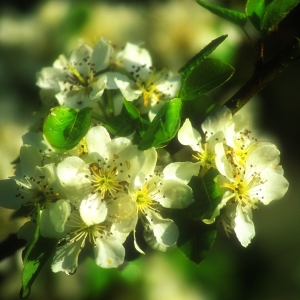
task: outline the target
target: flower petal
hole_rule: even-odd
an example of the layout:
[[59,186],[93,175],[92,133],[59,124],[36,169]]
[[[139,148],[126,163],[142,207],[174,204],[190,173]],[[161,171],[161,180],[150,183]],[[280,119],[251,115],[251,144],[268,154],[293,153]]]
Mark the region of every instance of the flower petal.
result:
[[164,180],[163,179],[162,184],[159,188],[160,192],[159,194],[163,196],[156,199],[163,207],[170,208],[184,208],[194,202],[192,189],[186,184],[183,183],[176,180],[170,180],[172,179],[168,180]]
[[80,215],[85,224],[90,226],[96,224],[98,224],[104,221],[107,215],[107,207],[106,202],[102,201],[102,199],[96,194],[92,194],[89,198],[85,199],[82,200],[79,210],[80,210]]
[[163,171],[164,179],[173,179],[181,182],[185,184],[188,184],[191,179],[192,176],[197,176],[199,172],[199,164],[194,163],[190,162],[174,162],[176,163],[171,163],[165,167]]
[[78,240],[74,240],[74,242],[70,242],[62,246],[58,246],[56,251],[54,255],[51,267],[52,271],[56,273],[62,271],[67,273],[68,274],[73,274],[76,272],[78,265],[78,257],[82,247],[83,247],[83,238],[82,238]]
[[150,224],[152,228],[154,235],[155,236],[158,243],[164,246],[171,246],[175,245],[178,239],[179,235],[179,231],[177,226],[172,219],[164,219],[157,213],[151,210],[147,210],[147,214],[146,217]]
[[234,220],[235,224],[234,230],[238,238],[242,245],[242,246],[247,247],[251,240],[255,235],[255,232],[254,225],[252,221],[252,211],[250,207],[244,206],[246,207],[242,207],[239,205],[237,205],[236,216]]
[[262,171],[261,176],[265,181],[261,186],[261,190],[262,188],[261,195],[262,193],[263,197],[261,200],[265,205],[269,204],[272,200],[277,200],[283,197],[287,191],[289,184],[285,177],[283,175],[282,169],[279,165],[275,167],[269,167]]
[[188,145],[195,151],[200,151],[201,137],[200,133],[192,127],[191,123],[189,119],[186,119],[182,127],[179,129],[178,134],[178,138],[179,142],[183,145]]
[[125,250],[122,244],[116,237],[112,236],[111,237],[107,237],[99,238],[96,240],[96,246],[94,251],[95,255],[96,264],[101,267],[104,268],[115,268],[122,264],[124,261],[125,254]]

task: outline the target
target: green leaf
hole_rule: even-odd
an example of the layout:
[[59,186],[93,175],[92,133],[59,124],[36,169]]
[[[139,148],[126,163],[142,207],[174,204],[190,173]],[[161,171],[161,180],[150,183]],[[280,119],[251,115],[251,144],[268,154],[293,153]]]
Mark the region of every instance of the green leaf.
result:
[[39,235],[40,208],[38,206],[37,213],[37,225],[33,241],[31,243],[25,250],[24,260],[24,265],[22,275],[22,287],[20,293],[20,297],[23,299],[30,297],[31,287],[37,276],[40,271],[54,251],[57,243],[57,239],[50,239],[44,238]]
[[272,0],[248,0],[246,6],[246,14],[251,22],[258,31],[260,31],[261,27],[261,21],[265,12],[265,10],[267,6]]
[[222,197],[222,194],[219,187],[216,182],[216,178],[219,173],[216,169],[209,169],[206,173],[202,178],[197,176],[193,176],[189,184],[193,191],[194,201],[186,210],[187,215],[192,219],[197,220],[210,219],[218,205],[221,201]]
[[198,65],[214,51],[227,37],[229,35],[223,35],[213,40],[198,53],[192,58],[182,67],[178,71],[180,75],[184,78],[185,78],[190,75],[194,68]]
[[247,18],[245,14],[229,9],[225,8],[215,5],[213,5],[201,0],[196,0],[199,5],[205,8],[216,15],[227,20],[228,21],[241,27],[242,27],[246,24],[247,20]]
[[287,15],[290,11],[300,3],[300,0],[273,0],[267,7],[264,15],[262,20],[261,27],[262,30],[271,31],[273,31],[278,25]]
[[184,101],[189,101],[195,99],[201,95],[206,93],[220,86],[230,79],[234,72],[234,68],[228,64],[216,59],[206,58],[200,63],[196,66],[194,66],[193,70],[184,78],[182,78],[181,87],[179,94],[179,97]]
[[183,102],[182,113],[182,118],[189,118],[193,124],[201,124],[208,115],[213,113],[215,110],[219,109],[219,106],[206,96],[202,95],[191,101],[185,101]]
[[159,111],[158,113],[150,124],[143,136],[138,147],[140,150],[144,150],[148,149],[152,147],[162,147],[166,145],[171,139],[173,139],[179,129],[180,125],[181,107],[182,103],[180,98],[176,98],[172,100],[165,103]]
[[127,136],[135,131],[139,123],[140,114],[139,113],[138,109],[127,101],[123,99],[123,107],[121,113],[113,118],[112,120],[108,122],[105,126],[109,131],[115,135],[120,136]]
[[173,211],[172,218],[178,227],[179,231],[179,237],[177,243],[177,245],[186,257],[195,263],[198,264],[203,261],[213,244],[216,237],[216,224],[209,225],[205,224],[201,221],[192,220],[186,215],[185,215],[183,210]]
[[86,107],[78,111],[77,110],[61,106],[52,109],[50,113],[45,120],[43,129],[45,137],[50,144],[56,151],[61,152],[65,152],[75,147],[81,140],[85,136],[87,132],[90,127],[90,122],[92,111],[92,107]]

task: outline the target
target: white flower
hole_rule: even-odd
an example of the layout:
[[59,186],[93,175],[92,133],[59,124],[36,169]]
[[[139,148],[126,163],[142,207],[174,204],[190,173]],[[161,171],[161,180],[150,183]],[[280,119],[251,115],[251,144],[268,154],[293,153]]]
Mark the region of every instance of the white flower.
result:
[[255,233],[251,209],[257,209],[257,203],[261,202],[266,205],[272,201],[283,197],[286,192],[289,184],[283,175],[283,169],[279,166],[273,164],[278,162],[279,158],[279,152],[275,145],[262,143],[263,145],[256,147],[247,157],[244,166],[238,165],[227,160],[223,144],[216,145],[219,155],[216,157],[222,162],[216,164],[224,166],[219,169],[223,176],[219,176],[219,183],[221,187],[225,189],[222,201],[223,206],[227,203],[226,210],[228,206],[236,205],[236,211],[231,213],[231,221],[227,222],[229,227],[233,228],[242,245],[245,247],[249,244]]
[[149,112],[150,119],[153,119],[162,105],[164,100],[169,100],[174,98],[180,86],[180,76],[172,76],[172,73],[166,69],[157,72],[152,66],[151,58],[148,51],[136,45],[129,43],[127,43],[124,50],[120,56],[126,70],[132,75],[133,79],[120,78],[116,77],[115,80],[116,84],[127,101],[132,101],[138,99],[142,100],[135,103],[135,104],[139,109],[141,113],[145,113]]
[[[198,169],[196,165],[188,162],[184,163],[171,163],[164,169],[161,176],[149,172],[145,178],[139,177],[129,185],[129,195],[119,199],[115,203],[113,201],[111,211],[109,207],[110,216],[115,219],[115,224],[118,230],[127,232],[134,229],[139,218],[144,226],[145,230],[144,234],[146,239],[152,247],[158,248],[161,250],[175,245],[177,241],[179,233],[176,225],[172,219],[165,218],[161,215],[166,207],[175,209],[184,208],[193,202],[193,196],[191,188],[187,185],[191,177],[197,173]],[[126,203],[127,207],[131,207],[128,211],[127,219],[117,214],[115,205],[120,206],[120,203]],[[136,241],[135,246],[137,250],[143,253]]]
[[82,199],[89,197],[99,197],[108,202],[113,198],[117,197],[126,191],[127,186],[140,172],[147,159],[147,151],[141,151],[127,138],[117,138],[111,139],[106,129],[101,126],[90,128],[86,136],[86,145],[88,153],[83,160],[78,157],[68,157],[58,164],[58,176],[64,188],[65,193],[74,205],[78,205]]
[[178,132],[178,139],[181,144],[190,146],[195,153],[193,157],[202,169],[203,175],[209,168],[216,168],[215,161],[215,145],[224,139],[226,130],[232,123],[232,117],[229,109],[222,107],[215,113],[206,118],[201,127],[202,131],[205,136],[205,140],[202,139],[201,134],[197,130],[193,128],[191,123],[189,119],[186,119],[183,125]]
[[113,49],[109,42],[102,38],[95,46],[93,50],[89,45],[83,44],[77,49],[72,51],[69,61],[64,55],[60,55],[58,59],[54,63],[53,67],[44,68],[38,75],[37,85],[42,88],[45,89],[53,90],[60,105],[67,106],[73,108],[82,108],[86,106],[91,105],[91,101],[98,101],[107,85],[107,77],[104,72],[104,71],[109,65]]
[[[17,175],[7,180],[0,181],[0,184],[2,195],[0,202],[1,206],[12,209],[18,209],[23,207],[22,212],[35,218],[37,217],[35,215],[38,204],[42,210],[40,220],[41,220],[40,229],[43,236],[60,238],[62,231],[62,227],[67,218],[70,213],[70,205],[63,191],[59,181],[56,175],[56,168],[54,164],[48,164],[42,167],[42,156],[38,150],[33,146],[27,145],[22,145],[20,153],[21,163],[21,167],[17,173]],[[57,211],[64,211],[64,215],[58,220]]]
[[103,208],[103,203],[98,198],[93,201],[82,201],[79,208],[79,213],[77,210],[73,211],[70,217],[66,223],[65,227],[69,229],[69,233],[57,248],[52,263],[52,271],[55,272],[63,271],[69,274],[73,274],[76,270],[78,266],[78,257],[81,250],[86,244],[87,241],[89,246],[94,247],[94,252],[96,264],[104,268],[112,268],[117,267],[124,262],[125,250],[122,244],[123,244],[128,234],[119,233],[112,224],[105,223],[105,217],[102,212]]

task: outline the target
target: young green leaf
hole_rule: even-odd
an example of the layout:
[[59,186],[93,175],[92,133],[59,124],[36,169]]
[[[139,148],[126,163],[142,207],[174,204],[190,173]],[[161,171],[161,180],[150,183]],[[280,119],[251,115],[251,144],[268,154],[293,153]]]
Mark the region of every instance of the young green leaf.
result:
[[186,257],[192,261],[197,264],[201,263],[204,259],[212,246],[216,237],[216,224],[207,225],[200,221],[192,220],[181,210],[173,211],[172,218],[175,222],[178,227],[179,231],[179,237],[177,243],[177,245]]
[[229,35],[223,35],[213,40],[198,53],[193,57],[182,67],[178,71],[180,75],[184,78],[186,78],[192,72],[194,68],[198,65],[214,51],[227,37]]
[[206,173],[202,178],[197,176],[193,176],[189,184],[193,191],[194,201],[186,210],[187,215],[191,218],[195,220],[210,219],[221,200],[222,196],[220,189],[216,183],[215,180],[219,172],[215,169],[209,169]]
[[229,9],[225,8],[215,5],[213,5],[201,0],[196,0],[199,5],[205,8],[216,15],[229,21],[232,23],[237,25],[243,28],[247,21],[247,18],[245,14]]
[[78,111],[77,110],[61,106],[53,108],[50,113],[45,120],[43,129],[45,137],[50,144],[56,151],[61,152],[65,152],[75,147],[81,140],[85,136],[87,132],[90,127],[90,122],[92,111],[92,107],[86,107]]
[[261,25],[261,29],[264,30],[269,31],[273,31],[278,25],[287,15],[288,13],[300,3],[300,0],[273,0],[267,7],[264,14]]
[[138,147],[140,150],[144,150],[148,149],[152,147],[162,147],[174,137],[179,129],[180,125],[181,107],[182,103],[180,98],[174,98],[174,99],[164,104],[158,113],[150,124],[143,136],[140,142]]
[[189,74],[184,78],[182,78],[181,88],[179,93],[179,97],[184,101],[189,101],[195,99],[201,95],[206,93],[220,86],[230,79],[234,72],[234,68],[228,64],[216,59],[206,58],[196,66],[195,65]]
[[127,136],[135,131],[138,125],[140,116],[138,109],[127,101],[123,99],[123,107],[121,113],[113,118],[112,120],[108,122],[105,126],[109,131],[115,135],[120,136]]
[[260,31],[261,27],[261,21],[265,12],[265,10],[267,6],[272,0],[248,0],[246,6],[246,14],[251,22],[258,31]]
[[39,227],[40,210],[38,206],[37,211],[37,226],[35,231],[34,238],[30,245],[24,250],[25,252],[23,263],[24,265],[22,275],[22,287],[20,293],[20,297],[23,299],[28,298],[30,295],[32,285],[36,278],[38,274],[42,268],[54,251],[57,243],[57,239],[47,239],[40,236],[39,233],[40,228]]

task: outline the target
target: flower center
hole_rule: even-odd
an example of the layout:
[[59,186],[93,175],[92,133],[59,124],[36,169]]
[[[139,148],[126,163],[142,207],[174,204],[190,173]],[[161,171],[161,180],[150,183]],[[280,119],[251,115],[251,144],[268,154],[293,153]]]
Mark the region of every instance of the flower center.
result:
[[105,235],[106,233],[105,228],[108,226],[101,224],[97,224],[87,225],[81,218],[79,214],[75,213],[74,212],[70,219],[69,224],[70,227],[74,227],[76,228],[69,233],[70,238],[67,242],[75,242],[81,239],[82,239],[82,247],[84,247],[84,244],[87,237],[90,244],[91,244],[96,247],[96,241],[97,237],[101,237],[101,235]]
[[209,169],[215,167],[215,152],[211,149],[209,147],[207,143],[206,143],[203,145],[201,151],[192,156],[198,161],[199,161],[201,166],[207,169]]
[[168,72],[164,69],[163,70],[159,72],[155,72],[152,67],[150,67],[147,75],[145,74],[141,74],[141,73],[146,71],[144,70],[145,66],[140,66],[142,67],[137,67],[133,73],[133,75],[135,78],[135,85],[132,87],[138,89],[142,91],[143,95],[144,106],[147,107],[151,98],[153,98],[158,101],[160,99],[166,96],[161,89],[162,88],[158,89],[158,85],[160,85],[165,81],[167,80],[169,76]]
[[119,172],[116,166],[104,165],[104,167],[103,168],[98,166],[94,164],[92,164],[90,168],[91,170],[92,175],[91,179],[90,179],[94,188],[94,192],[96,192],[100,193],[100,194],[103,199],[108,198],[106,197],[110,195],[114,196],[116,193],[124,191],[124,182],[117,179]]
[[240,134],[239,138],[236,138],[234,142],[235,144],[234,155],[233,155],[236,160],[237,164],[244,166],[249,155],[252,152],[256,149],[257,145],[257,140],[253,139],[254,140],[250,140],[250,131],[246,130],[244,132]]
[[70,71],[71,75],[67,75],[68,80],[70,83],[79,85],[87,87],[89,84],[90,78],[91,80],[90,76],[83,77],[85,76],[81,73],[79,73],[79,72],[75,65],[68,65],[67,68]]
[[144,214],[146,214],[147,207],[151,209],[151,207],[153,204],[152,198],[150,194],[149,193],[147,186],[146,186],[141,189],[134,192],[134,198],[136,201],[136,205],[137,211],[139,211],[143,213]]
[[234,182],[232,183],[226,183],[220,186],[224,188],[229,188],[233,193],[233,201],[238,201],[241,206],[243,206],[250,205],[253,209],[257,209],[257,207],[254,203],[259,201],[262,197],[261,192],[261,186],[264,182],[262,181],[260,176],[259,173],[253,173],[249,179],[242,178],[238,175],[234,178]]
[[25,182],[17,181],[19,183],[19,187],[17,189],[18,193],[14,197],[27,200],[24,206],[28,207],[28,212],[30,216],[36,209],[36,205],[40,204],[41,208],[44,208],[48,202],[55,202],[60,199],[60,193],[54,191],[54,190],[51,186],[50,188],[46,177],[41,175],[38,179],[31,177],[23,176],[27,180],[27,184],[23,183]]

